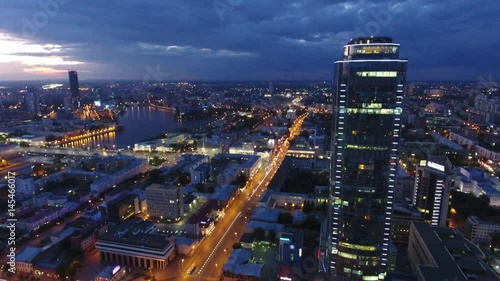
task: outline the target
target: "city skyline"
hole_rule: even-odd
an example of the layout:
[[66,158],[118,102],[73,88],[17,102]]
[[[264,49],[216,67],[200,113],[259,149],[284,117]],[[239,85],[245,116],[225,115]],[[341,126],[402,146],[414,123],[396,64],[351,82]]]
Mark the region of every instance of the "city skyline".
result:
[[[265,3],[261,1],[231,1],[219,0],[190,4],[179,1],[153,2],[147,4],[109,2],[95,6],[74,1],[49,0],[45,6],[26,1],[1,4],[5,20],[0,26],[0,43],[8,47],[0,51],[0,80],[37,80],[63,79],[69,69],[77,69],[81,80],[98,79],[145,79],[156,80],[154,73],[163,80],[207,80],[212,81],[241,80],[329,80],[332,70],[330,61],[335,58],[335,51],[351,38],[367,35],[380,36],[389,35],[407,47],[400,56],[411,59],[409,80],[465,80],[476,81],[480,78],[498,80],[499,74],[494,62],[497,57],[494,46],[499,44],[499,38],[490,32],[499,23],[495,16],[500,8],[499,3],[474,3],[443,1],[345,1],[333,4],[318,2],[298,1],[294,3]],[[477,50],[485,55],[477,58]]]

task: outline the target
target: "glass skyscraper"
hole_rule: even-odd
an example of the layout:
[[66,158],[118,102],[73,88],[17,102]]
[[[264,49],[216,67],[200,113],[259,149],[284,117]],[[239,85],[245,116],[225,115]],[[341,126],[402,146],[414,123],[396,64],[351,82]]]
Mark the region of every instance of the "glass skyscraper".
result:
[[399,44],[393,43],[391,38],[376,37],[352,39],[343,49],[343,60],[335,62],[334,97],[334,134],[332,138],[332,151],[331,164],[328,244],[326,267],[330,280],[379,280],[383,279],[387,269],[393,199],[400,134],[403,93],[406,76],[407,60],[399,59]]
[[68,72],[69,78],[69,83],[71,95],[73,98],[77,98],[80,96],[79,91],[79,87],[77,71],[70,71]]

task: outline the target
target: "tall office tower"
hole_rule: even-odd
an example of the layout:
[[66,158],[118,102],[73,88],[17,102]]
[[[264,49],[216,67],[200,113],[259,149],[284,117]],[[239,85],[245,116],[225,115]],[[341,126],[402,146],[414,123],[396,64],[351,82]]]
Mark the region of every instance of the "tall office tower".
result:
[[269,81],[268,88],[269,94],[273,95],[274,91],[274,89],[272,81]]
[[78,98],[80,95],[79,91],[79,87],[77,71],[70,71],[68,72],[69,76],[69,83],[71,95],[74,98]]
[[352,40],[344,47],[343,60],[335,62],[334,97],[334,133],[332,140],[329,217],[329,241],[326,266],[330,280],[382,280],[387,270],[391,229],[391,218],[400,132],[404,83],[406,78],[407,60],[399,59],[399,44],[393,43],[391,38],[382,37],[376,38],[359,38]]
[[40,101],[39,96],[35,93],[35,89],[32,87],[27,87],[25,88],[26,92],[25,99],[26,109],[29,115],[39,115],[40,113]]
[[27,113],[31,115],[35,115],[35,94],[32,92],[26,92],[25,99],[26,109]]
[[417,168],[414,186],[414,191],[413,204],[416,209],[421,212],[425,222],[431,223],[432,226],[446,227],[450,191],[448,174],[452,165],[446,156],[431,156],[428,161],[422,160]]
[[67,113],[72,113],[74,110],[74,105],[72,97],[71,97],[68,96],[63,98],[64,107],[64,111]]

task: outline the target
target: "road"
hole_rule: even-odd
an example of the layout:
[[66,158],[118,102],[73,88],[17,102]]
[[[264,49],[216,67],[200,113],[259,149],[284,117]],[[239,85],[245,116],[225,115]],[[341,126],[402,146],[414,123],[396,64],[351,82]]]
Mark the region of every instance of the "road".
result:
[[[191,257],[176,257],[175,261],[164,271],[152,271],[157,281],[170,280],[219,280],[222,273],[221,268],[226,261],[232,249],[233,244],[237,242],[246,229],[246,224],[245,217],[249,211],[254,209],[258,200],[269,184],[282,162],[286,156],[289,146],[289,139],[293,139],[300,133],[300,129],[306,116],[305,114],[296,119],[290,130],[290,137],[286,138],[282,138],[279,142],[280,146],[268,167],[265,167],[250,180],[245,190],[239,195],[235,199],[227,209],[224,217],[220,220],[211,234],[202,241]],[[187,275],[187,270],[192,266],[197,266],[191,275]]]

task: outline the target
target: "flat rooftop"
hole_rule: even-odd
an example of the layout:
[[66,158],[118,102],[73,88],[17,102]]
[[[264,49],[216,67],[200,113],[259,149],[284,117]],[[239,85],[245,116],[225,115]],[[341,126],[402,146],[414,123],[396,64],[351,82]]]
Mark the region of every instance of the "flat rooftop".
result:
[[[455,229],[442,227],[432,227],[429,223],[416,222],[412,223],[424,242],[425,246],[435,262],[435,266],[430,264],[426,265],[417,265],[425,281],[433,281],[454,280],[458,281],[477,280],[487,281],[492,280],[500,280],[500,279],[482,260],[485,256],[479,248],[461,236]],[[478,276],[475,280],[473,276]]]

